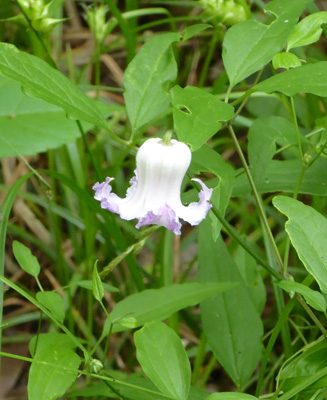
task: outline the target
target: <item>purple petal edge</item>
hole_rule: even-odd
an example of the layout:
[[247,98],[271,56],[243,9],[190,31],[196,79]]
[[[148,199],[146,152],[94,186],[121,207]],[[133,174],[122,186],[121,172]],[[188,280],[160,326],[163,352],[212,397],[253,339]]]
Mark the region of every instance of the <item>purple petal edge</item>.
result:
[[143,217],[139,218],[138,224],[136,226],[137,229],[145,225],[150,225],[155,224],[166,227],[168,230],[173,231],[176,236],[181,234],[180,227],[181,229],[181,224],[178,219],[174,210],[166,204],[159,208],[159,209],[156,213],[152,211],[148,211]]

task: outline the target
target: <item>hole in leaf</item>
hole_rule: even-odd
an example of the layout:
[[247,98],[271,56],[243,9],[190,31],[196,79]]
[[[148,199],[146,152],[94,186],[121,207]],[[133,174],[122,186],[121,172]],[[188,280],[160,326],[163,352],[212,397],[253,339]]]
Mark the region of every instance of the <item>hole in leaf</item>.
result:
[[178,106],[178,109],[183,112],[187,114],[191,114],[191,111],[185,106]]

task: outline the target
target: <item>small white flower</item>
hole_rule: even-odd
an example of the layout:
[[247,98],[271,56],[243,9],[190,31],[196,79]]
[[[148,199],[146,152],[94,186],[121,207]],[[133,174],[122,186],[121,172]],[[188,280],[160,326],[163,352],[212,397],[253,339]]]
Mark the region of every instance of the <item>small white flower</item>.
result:
[[161,138],[150,138],[137,151],[135,176],[131,180],[126,195],[123,199],[112,193],[110,183],[113,178],[108,178],[102,183],[96,183],[93,187],[95,194],[94,198],[101,202],[101,207],[117,214],[125,220],[138,219],[137,228],[153,224],[164,226],[179,236],[181,225],[179,218],[193,225],[198,225],[205,217],[212,206],[209,201],[213,192],[200,179],[192,179],[201,185],[202,189],[199,194],[199,202],[195,202],[186,207],[180,201],[180,191],[182,182],[191,161],[191,152],[187,145],[172,139],[167,145]]

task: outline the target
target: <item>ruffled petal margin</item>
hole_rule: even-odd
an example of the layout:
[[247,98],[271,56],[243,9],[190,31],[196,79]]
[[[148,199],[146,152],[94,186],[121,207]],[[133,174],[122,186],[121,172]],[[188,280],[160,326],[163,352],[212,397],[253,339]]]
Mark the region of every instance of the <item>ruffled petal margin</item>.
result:
[[157,212],[152,211],[148,211],[144,217],[139,218],[138,224],[136,226],[137,229],[145,225],[150,225],[154,224],[165,227],[169,230],[174,232],[175,235],[180,235],[181,233],[180,228],[181,230],[181,224],[179,221],[178,217],[173,209],[165,203]]
[[199,198],[199,202],[193,202],[186,206],[182,205],[178,212],[178,216],[184,220],[192,225],[192,226],[197,225],[204,219],[209,211],[213,207],[209,202],[212,195],[213,189],[209,189],[200,179],[191,179],[200,184],[202,189],[198,194]]

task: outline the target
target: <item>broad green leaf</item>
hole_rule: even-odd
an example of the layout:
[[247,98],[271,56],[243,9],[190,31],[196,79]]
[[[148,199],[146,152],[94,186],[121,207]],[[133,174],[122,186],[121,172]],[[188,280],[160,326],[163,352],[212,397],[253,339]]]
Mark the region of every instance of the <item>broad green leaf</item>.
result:
[[97,107],[95,101],[87,96],[63,74],[39,58],[19,50],[15,46],[5,43],[0,43],[0,75],[7,77],[21,84],[23,92],[29,96],[38,98],[62,108],[70,118],[89,122],[92,124],[108,129],[107,124]]
[[[230,289],[236,284],[223,283],[199,283],[177,284],[157,289],[148,289],[138,293],[130,295],[118,303],[110,314],[111,321],[120,320],[125,317],[134,317],[137,321],[138,327],[147,322],[154,321],[159,321],[168,317],[172,314],[186,307],[193,306],[197,304],[206,298]],[[114,332],[126,330],[127,329],[116,322],[113,329]]]
[[[111,375],[115,380],[114,382],[110,382],[111,387],[112,387],[127,399],[140,400],[172,400],[171,396],[167,396],[163,394],[160,394],[157,388],[150,379],[143,378],[135,374],[124,375],[121,371],[111,371]],[[90,386],[83,389],[70,391],[69,395],[66,397],[74,398],[79,396],[85,398],[99,396],[103,396],[107,398],[117,398],[117,394],[113,393],[103,381],[98,384]],[[209,393],[200,388],[191,386],[187,400],[206,400]]]
[[310,15],[301,20],[295,27],[290,36],[287,43],[287,50],[297,47],[308,45],[315,42],[319,40],[320,37],[323,30],[321,27],[322,24],[327,23],[327,12],[326,11],[322,12],[318,12]]
[[[281,147],[289,145],[293,145],[297,146],[297,134],[295,125],[285,118],[272,116],[265,118],[259,118],[254,121],[249,130],[248,137],[248,157],[252,175],[255,182],[260,182],[264,176],[269,165],[276,151],[276,143]],[[303,136],[302,140],[304,143],[305,139]]]
[[[88,290],[92,290],[93,285],[91,280],[84,280],[76,282],[77,285]],[[106,291],[111,292],[118,292],[121,291],[117,288],[109,284],[105,283],[103,283],[103,286]]]
[[51,344],[53,345],[46,346],[36,353],[30,369],[28,383],[28,398],[35,400],[54,400],[62,397],[77,378],[78,370],[81,360],[79,356],[72,350],[66,347],[61,347]]
[[[231,196],[235,180],[235,172],[232,166],[225,161],[219,153],[207,146],[203,146],[202,148],[193,153],[192,157],[191,170],[195,175],[205,171],[213,173],[215,176],[219,177],[219,183],[214,189],[211,201],[218,209],[222,215],[224,215]],[[213,229],[212,229],[214,240],[218,238],[221,228],[221,224],[215,216],[212,216],[211,220]]]
[[39,276],[40,270],[40,266],[38,261],[36,257],[31,253],[30,249],[21,243],[15,240],[13,243],[13,252],[16,259],[21,268],[26,272],[31,275],[35,277]]
[[36,352],[40,351],[44,348],[55,343],[57,347],[63,348],[64,347],[73,350],[76,348],[76,344],[66,334],[60,333],[52,332],[48,333],[39,334],[39,335],[32,338],[29,345],[30,352],[33,358]]
[[[280,372],[280,378],[283,382],[283,390],[288,391],[298,384],[305,378],[313,376],[320,371],[326,368],[327,346],[325,339],[321,338],[307,346],[304,349],[299,355],[291,359]],[[317,388],[326,387],[326,377],[313,384],[310,388]]]
[[177,66],[171,46],[174,43],[180,41],[180,34],[176,33],[166,33],[155,36],[145,43],[141,49],[127,67],[124,77],[124,86],[125,90],[124,95],[128,116],[131,122],[133,130],[136,130],[162,113],[168,108],[170,101],[169,90],[176,78],[177,74]]
[[274,206],[281,212],[287,216],[288,220],[284,226],[296,251],[307,270],[315,278],[323,292],[327,294],[327,248],[326,244],[327,232],[327,219],[311,207],[304,204],[297,200],[283,196],[276,196],[273,200]]
[[307,303],[312,307],[317,310],[322,312],[326,312],[326,302],[325,298],[321,293],[310,288],[302,284],[288,280],[282,280],[275,283],[284,290],[288,292],[296,292],[302,295]]
[[137,358],[143,370],[161,392],[174,398],[180,400],[186,400],[189,392],[191,376],[191,369],[188,357],[180,339],[174,331],[162,322],[157,321],[145,324],[145,326],[134,334],[134,338],[137,352]]
[[[301,171],[301,164],[298,159],[281,161],[279,160],[272,160],[268,165],[264,173],[256,183],[257,190],[261,193],[284,192],[293,193],[296,187]],[[300,186],[299,193],[327,196],[327,160],[320,158],[307,170],[306,170]],[[245,173],[241,173],[239,172],[234,185],[232,196],[239,197],[251,194],[251,188]]]
[[36,299],[45,307],[49,310],[58,321],[62,323],[64,321],[65,317],[65,306],[64,306],[62,298],[57,293],[49,291],[44,291],[42,292],[38,292],[36,295]]
[[272,60],[273,67],[276,69],[281,68],[287,69],[294,68],[301,66],[302,64],[299,58],[294,54],[292,53],[282,52],[275,55]]
[[246,394],[242,393],[232,392],[223,392],[219,393],[215,393],[210,395],[206,400],[258,400],[258,398],[251,395]]
[[100,302],[102,299],[104,295],[104,288],[101,280],[97,270],[97,260],[94,265],[93,272],[92,290],[94,298],[98,301]]
[[314,94],[323,97],[327,97],[327,61],[321,61],[314,64],[303,65],[300,67],[294,68],[273,76],[255,86],[250,92],[258,91],[267,92],[265,93],[280,92],[289,96],[293,96],[301,92]]
[[184,33],[182,41],[184,42],[195,36],[200,33],[208,29],[209,28],[213,28],[213,26],[208,24],[197,24],[186,27],[184,30]]
[[67,119],[63,110],[58,107],[39,99],[34,99],[23,94],[18,83],[12,80],[0,76],[0,158],[22,155],[33,155],[75,140],[80,134],[77,125],[74,121]]
[[253,19],[235,25],[227,31],[223,44],[223,60],[230,82],[231,87],[250,75],[264,67],[272,59],[274,55],[281,51],[298,19],[305,7],[307,1],[305,0],[274,0],[267,5],[265,11],[268,11],[275,15],[276,19],[269,25],[265,25]]
[[219,121],[226,121],[232,118],[234,112],[234,108],[228,104],[219,100],[213,95],[197,87],[188,86],[183,89],[179,86],[175,86],[171,92],[171,98],[173,107],[174,128],[177,134],[179,140],[184,142],[190,145],[193,151],[197,150],[220,129],[222,125]]
[[253,257],[248,253],[240,246],[238,246],[235,255],[235,261],[237,265],[238,269],[247,288],[253,302],[259,315],[263,312],[266,302],[267,297],[267,293],[266,288],[260,273],[257,263]]
[[203,330],[208,340],[208,345],[218,361],[239,388],[247,383],[261,358],[263,328],[262,323],[245,284],[221,237],[215,243],[209,234],[210,222],[206,219],[201,224],[199,230],[199,279],[204,282],[232,281],[240,285],[226,293],[216,295],[200,303]]

